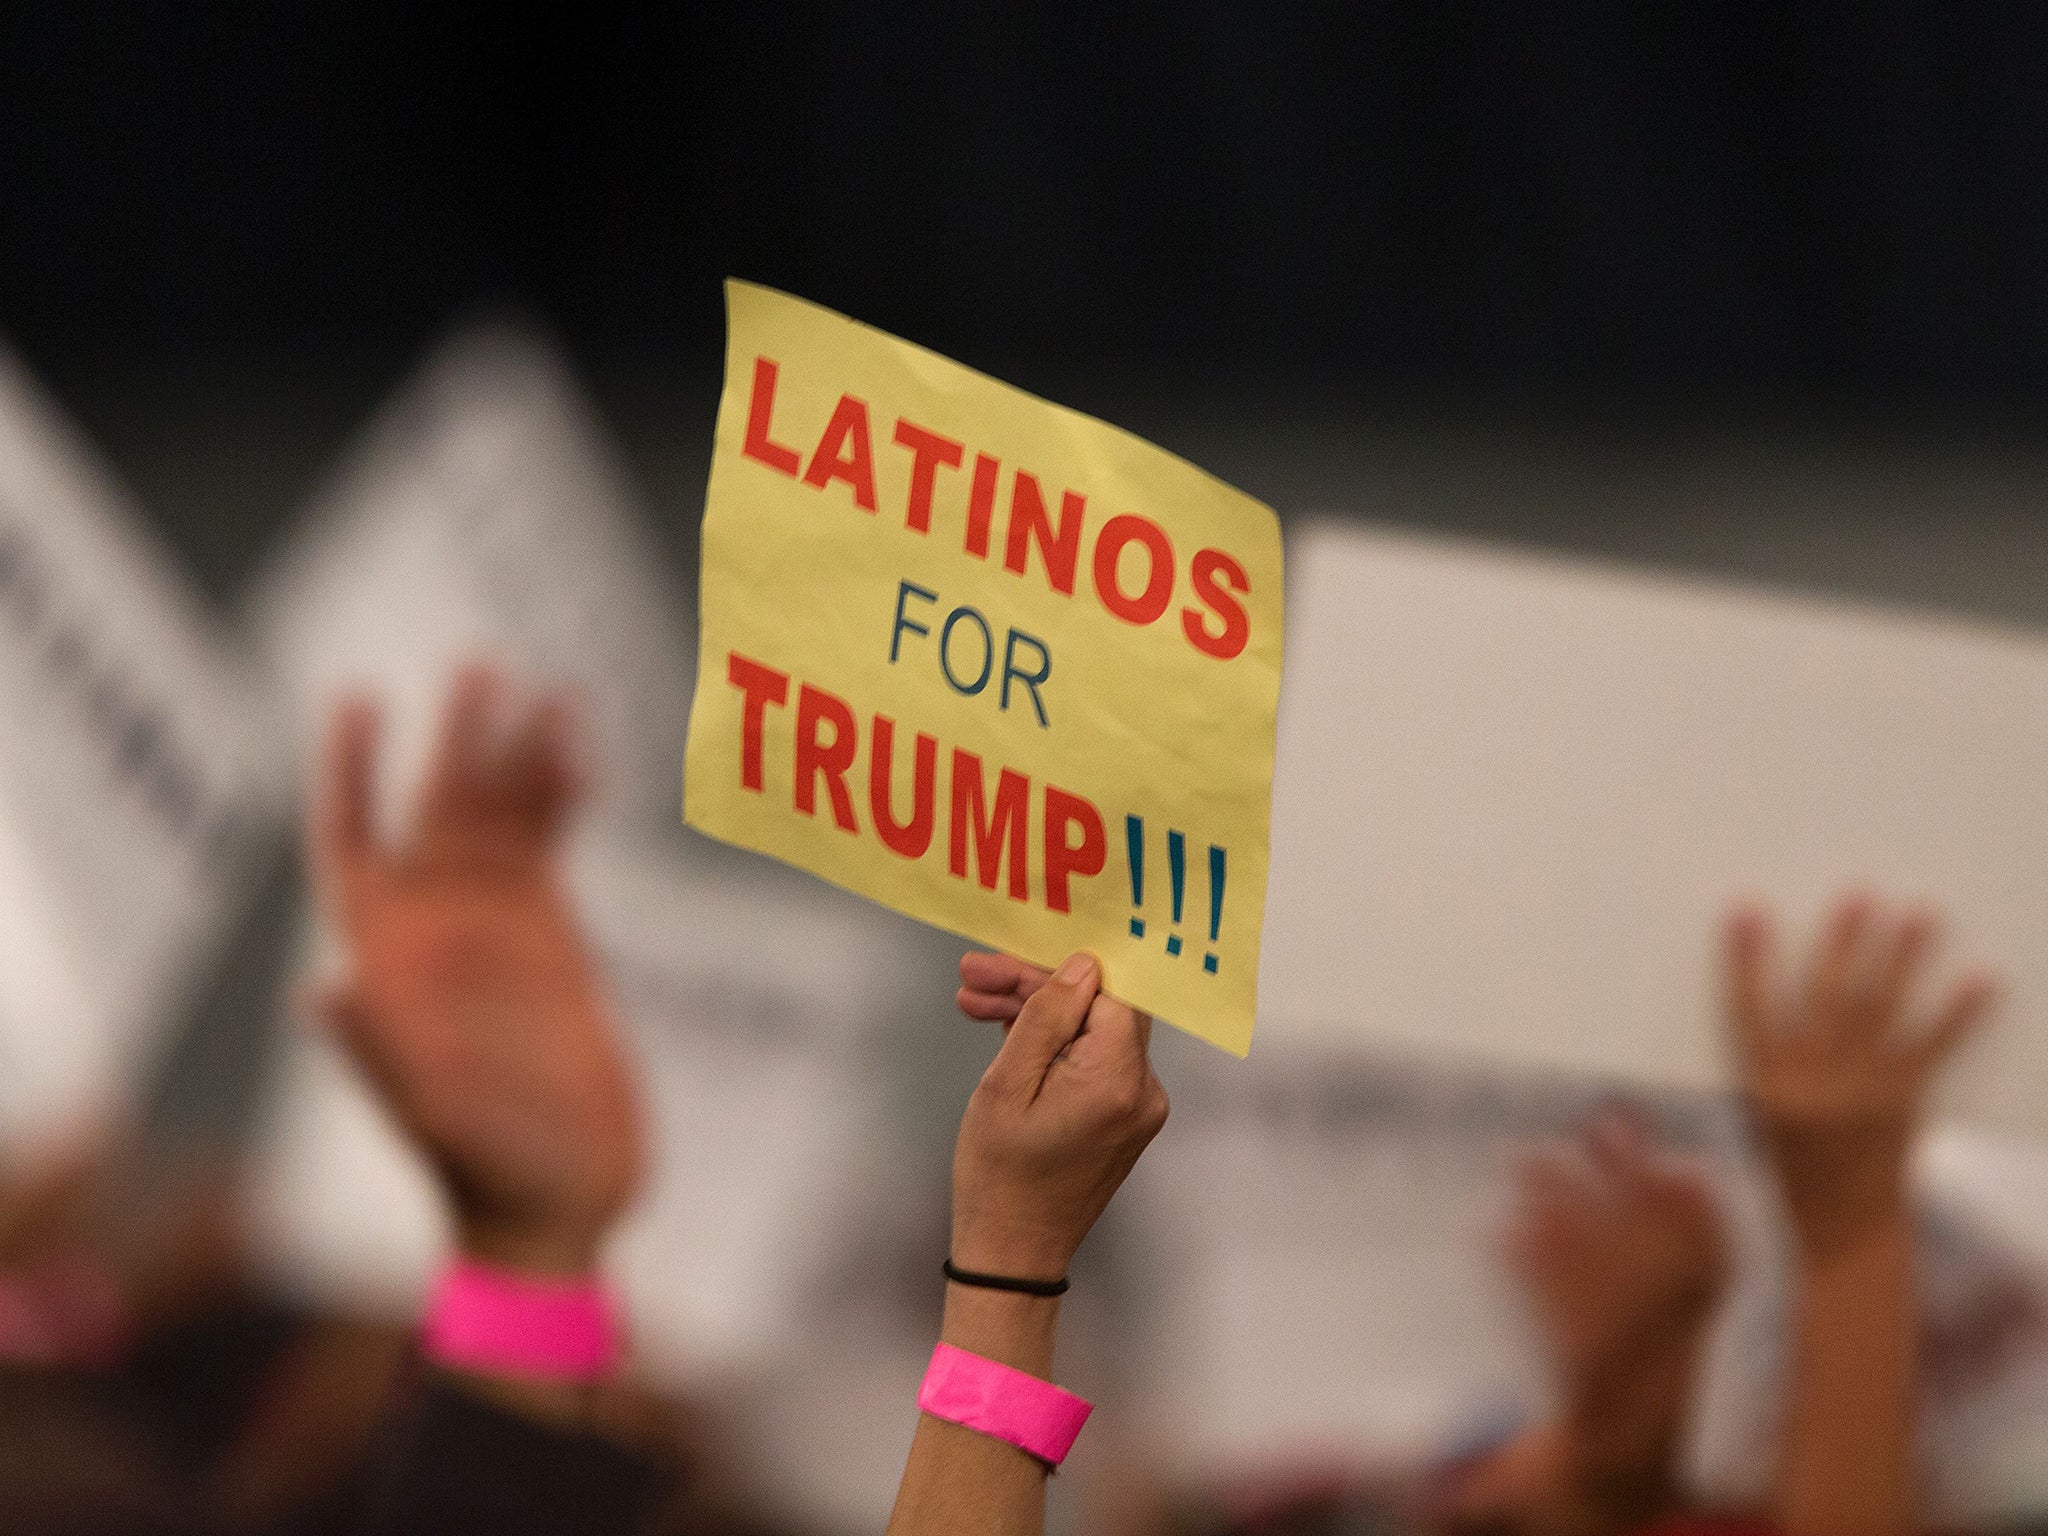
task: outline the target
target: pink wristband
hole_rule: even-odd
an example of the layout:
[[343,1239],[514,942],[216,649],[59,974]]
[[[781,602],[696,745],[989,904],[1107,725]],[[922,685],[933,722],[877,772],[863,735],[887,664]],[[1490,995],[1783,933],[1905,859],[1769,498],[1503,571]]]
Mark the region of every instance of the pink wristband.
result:
[[936,1347],[918,1396],[919,1409],[939,1418],[1002,1440],[1055,1467],[1063,1461],[1092,1411],[1092,1404],[1037,1377],[941,1342]]
[[604,1289],[592,1278],[552,1282],[459,1259],[442,1272],[433,1289],[423,1327],[423,1354],[436,1364],[474,1373],[577,1382],[601,1378],[616,1365],[620,1351],[612,1306]]

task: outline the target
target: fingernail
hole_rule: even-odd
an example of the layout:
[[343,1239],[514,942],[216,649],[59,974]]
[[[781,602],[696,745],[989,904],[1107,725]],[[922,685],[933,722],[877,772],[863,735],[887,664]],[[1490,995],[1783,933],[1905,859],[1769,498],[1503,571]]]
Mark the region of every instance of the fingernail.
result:
[[1095,962],[1092,956],[1084,952],[1077,952],[1066,959],[1055,974],[1054,980],[1062,985],[1073,986],[1085,982],[1094,972]]

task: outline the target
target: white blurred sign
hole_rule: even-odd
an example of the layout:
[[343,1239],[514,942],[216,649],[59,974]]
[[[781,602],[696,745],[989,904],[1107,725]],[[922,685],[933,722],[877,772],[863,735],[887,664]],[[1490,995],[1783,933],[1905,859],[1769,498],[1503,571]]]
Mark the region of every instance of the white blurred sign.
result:
[[1594,1073],[1652,1086],[1711,1087],[1726,1082],[1712,968],[1719,916],[1732,896],[1760,892],[1803,921],[1850,880],[1943,904],[1966,952],[1999,966],[2011,985],[2003,1019],[1954,1074],[1952,1112],[1974,1124],[2048,1133],[2048,642],[2021,633],[1701,585],[1490,549],[1332,526],[1304,529],[1290,541],[1289,658],[1281,708],[1261,1013],[1268,1039],[1352,1040],[1441,1060]]
[[567,684],[576,690],[603,774],[596,787],[601,810],[672,820],[679,815],[682,747],[692,676],[687,630],[660,557],[638,520],[615,451],[561,362],[541,341],[522,330],[492,325],[460,333],[377,418],[255,595],[257,635],[282,677],[303,745],[315,741],[329,705],[345,690],[363,687],[385,702],[390,740],[387,808],[411,792],[423,764],[451,672],[469,657],[495,660],[517,676]]
[[1159,1288],[1141,1309],[1148,1438],[1176,1478],[1215,1479],[1321,1459],[1330,1465],[1421,1465],[1474,1430],[1538,1412],[1545,1390],[1536,1341],[1498,1256],[1517,1157],[1591,1110],[1593,1094],[1403,1068],[1351,1052],[1265,1040],[1243,1064],[1205,1057],[1163,1064],[1176,1101],[1170,1126],[1138,1166],[1112,1213]]
[[[779,869],[692,871],[674,854],[589,841],[578,847],[571,878],[633,1048],[652,1119],[654,1182],[615,1253],[641,1354],[669,1374],[715,1370],[762,1357],[798,1313],[803,1287],[853,1245],[846,1228],[870,1208],[859,1195],[890,1162],[896,1143],[882,1115],[887,1077],[883,1046],[895,1014],[906,924]],[[298,1292],[410,1313],[445,1248],[444,1220],[427,1175],[331,1046],[300,1031],[258,1163],[258,1222],[274,1269]]]
[[256,838],[279,810],[280,763],[255,695],[202,605],[95,458],[13,359],[0,352],[0,713],[8,723],[0,735],[0,1138],[45,1136],[128,1092],[162,1031],[175,1022],[188,974],[236,900]]
[[[1597,1082],[1395,1067],[1340,1048],[1275,1047],[1268,1039],[1245,1065],[1208,1059],[1174,1064],[1175,1118],[1121,1193],[1112,1217],[1139,1239],[1160,1288],[1140,1310],[1148,1451],[1175,1482],[1204,1488],[1274,1468],[1415,1468],[1540,1418],[1554,1398],[1531,1319],[1502,1261],[1499,1239],[1512,1211],[1516,1159],[1578,1126],[1604,1095]],[[1928,1137],[1921,1151],[1924,1452],[1933,1501],[1944,1522],[1975,1528],[2039,1512],[2048,1496],[2048,1256],[2040,1245],[2048,1164],[2040,1150],[1951,1131]],[[1787,1378],[1788,1247],[1768,1183],[1747,1157],[1734,1103],[1685,1094],[1650,1104],[1670,1140],[1713,1166],[1736,1269],[1695,1382],[1685,1476],[1702,1498],[1721,1507],[1753,1507],[1768,1491]]]

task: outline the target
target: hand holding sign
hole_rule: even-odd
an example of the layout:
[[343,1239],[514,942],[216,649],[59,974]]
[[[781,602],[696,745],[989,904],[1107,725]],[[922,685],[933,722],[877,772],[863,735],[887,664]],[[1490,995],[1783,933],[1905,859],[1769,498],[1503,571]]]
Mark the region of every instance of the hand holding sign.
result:
[[488,1261],[526,1269],[581,1275],[638,1184],[643,1160],[636,1098],[604,1002],[554,869],[556,843],[576,792],[560,705],[544,704],[508,729],[497,678],[472,668],[455,685],[415,830],[397,851],[379,846],[371,827],[377,719],[366,703],[345,706],[331,728],[312,852],[323,890],[352,950],[353,974],[324,993],[321,1010],[420,1150],[436,1165],[453,1199],[464,1249]]
[[901,910],[1046,965],[1079,948],[1098,955],[1105,989],[1240,1055],[1248,1049],[1255,1005],[1281,640],[1281,541],[1272,512],[1161,450],[827,311],[761,288],[732,282],[727,380],[705,517],[700,668],[686,767],[685,818],[707,833],[780,857]]
[[953,1261],[963,1269],[1012,1276],[1058,1278],[1140,1155],[1167,1119],[1167,1094],[1148,1063],[1149,1019],[1099,992],[1100,969],[1090,955],[1075,954],[1033,991],[1006,1030],[1006,1040],[970,1100],[955,1149]]

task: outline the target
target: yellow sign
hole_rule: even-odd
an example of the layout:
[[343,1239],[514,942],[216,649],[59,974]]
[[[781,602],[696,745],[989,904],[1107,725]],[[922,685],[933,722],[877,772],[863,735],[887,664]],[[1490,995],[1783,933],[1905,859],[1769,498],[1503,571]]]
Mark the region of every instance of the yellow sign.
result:
[[1239,1056],[1250,1048],[1267,871],[1270,786],[1282,643],[1282,557],[1278,521],[1269,509],[1158,447],[820,307],[737,280],[727,284],[730,342],[703,528],[700,662],[685,768],[685,819],[708,834],[780,858],[905,913],[1048,966],[1083,948],[1101,961],[1107,991]]

